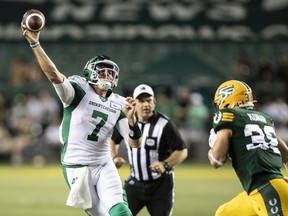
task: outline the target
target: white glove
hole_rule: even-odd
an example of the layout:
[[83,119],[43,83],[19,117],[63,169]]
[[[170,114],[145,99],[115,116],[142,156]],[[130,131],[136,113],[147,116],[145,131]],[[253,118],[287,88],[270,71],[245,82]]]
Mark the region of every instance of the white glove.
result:
[[211,149],[214,145],[217,138],[217,134],[215,132],[213,127],[210,131],[209,140],[209,145]]

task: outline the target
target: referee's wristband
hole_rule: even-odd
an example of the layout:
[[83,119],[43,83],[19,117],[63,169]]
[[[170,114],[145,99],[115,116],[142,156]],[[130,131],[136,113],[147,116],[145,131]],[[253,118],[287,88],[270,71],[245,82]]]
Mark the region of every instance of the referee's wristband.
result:
[[165,162],[164,160],[163,165],[165,169],[165,171],[169,171],[173,168],[172,167],[171,168],[169,164],[166,160]]
[[135,126],[131,126],[129,123],[129,137],[134,140],[138,140],[142,135],[141,131],[136,121],[134,125]]

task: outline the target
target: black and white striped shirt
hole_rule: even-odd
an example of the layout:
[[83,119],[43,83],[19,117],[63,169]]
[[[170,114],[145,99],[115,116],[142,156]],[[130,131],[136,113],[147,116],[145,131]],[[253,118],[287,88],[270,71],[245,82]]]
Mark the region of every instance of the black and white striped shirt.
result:
[[[155,161],[163,161],[170,156],[173,151],[178,150],[182,150],[187,148],[178,130],[172,121],[167,117],[161,113],[155,112],[153,116],[152,116],[147,123],[138,122],[139,127],[141,128],[142,134],[142,143],[140,148],[133,148],[126,144],[128,151],[128,157],[130,165],[131,170],[130,175],[135,178],[139,181],[151,181],[159,178],[162,175],[154,172],[149,168],[150,164]],[[113,134],[112,138],[116,144],[119,144],[123,139],[119,133],[116,130]]]

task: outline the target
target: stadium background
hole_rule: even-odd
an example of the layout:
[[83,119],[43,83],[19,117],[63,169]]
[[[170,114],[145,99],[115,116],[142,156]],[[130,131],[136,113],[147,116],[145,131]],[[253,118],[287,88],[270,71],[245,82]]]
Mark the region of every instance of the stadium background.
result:
[[[0,106],[1,110],[0,123],[0,154],[1,168],[0,186],[7,191],[0,196],[0,204],[4,215],[19,215],[15,211],[14,204],[29,215],[39,215],[38,209],[44,208],[43,215],[72,215],[73,210],[62,209],[65,200],[54,206],[54,211],[50,212],[45,204],[38,202],[44,198],[39,194],[30,193],[35,187],[40,191],[44,190],[47,183],[53,192],[55,183],[62,191],[64,200],[67,188],[61,178],[59,163],[59,144],[55,130],[59,124],[61,109],[53,88],[41,73],[29,46],[21,34],[20,25],[22,17],[26,10],[33,8],[41,10],[46,15],[46,25],[41,35],[41,44],[58,67],[65,75],[80,74],[87,60],[98,54],[104,54],[112,57],[120,66],[120,80],[116,92],[128,96],[136,85],[143,83],[151,85],[156,91],[158,108],[173,119],[189,145],[189,159],[179,167],[178,192],[176,187],[176,216],[192,215],[189,212],[205,216],[211,215],[219,204],[232,197],[241,189],[233,171],[226,174],[227,170],[211,177],[215,186],[210,185],[207,163],[207,141],[213,110],[213,94],[220,83],[228,79],[242,79],[252,87],[258,101],[257,108],[268,112],[274,117],[279,134],[287,141],[288,109],[287,103],[288,69],[288,0],[277,1],[273,0],[213,0],[209,1],[193,0],[155,0],[151,1],[137,0],[89,0],[77,1],[67,0],[63,1],[35,0],[0,0]],[[50,161],[57,166],[49,169],[41,166]],[[211,208],[205,206],[201,200],[208,198]],[[27,200],[20,198],[23,192],[29,194]],[[53,199],[53,194],[46,196],[47,202]],[[47,105],[50,109],[44,110],[40,103]],[[195,104],[201,104],[201,108],[194,108]],[[163,93],[168,97],[168,102],[163,97]],[[205,116],[200,116],[206,110]],[[43,185],[36,187],[42,181]],[[17,181],[18,175],[22,177]]]

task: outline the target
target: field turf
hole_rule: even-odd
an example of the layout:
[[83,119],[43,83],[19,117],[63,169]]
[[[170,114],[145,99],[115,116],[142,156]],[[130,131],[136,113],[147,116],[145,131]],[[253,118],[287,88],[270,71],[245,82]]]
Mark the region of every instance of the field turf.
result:
[[[6,165],[0,165],[0,215],[3,216],[68,216],[85,216],[86,214],[82,210],[66,206],[65,203],[69,191],[62,175],[61,165],[48,165],[39,167],[31,166],[13,167]],[[242,189],[231,167],[229,164],[217,170],[207,165],[195,165],[186,163],[179,165],[176,169],[175,202],[173,216],[213,216],[216,208],[222,203],[228,200],[241,191]],[[124,167],[119,170],[122,180],[128,175],[128,167]],[[145,208],[138,216],[149,216]]]

